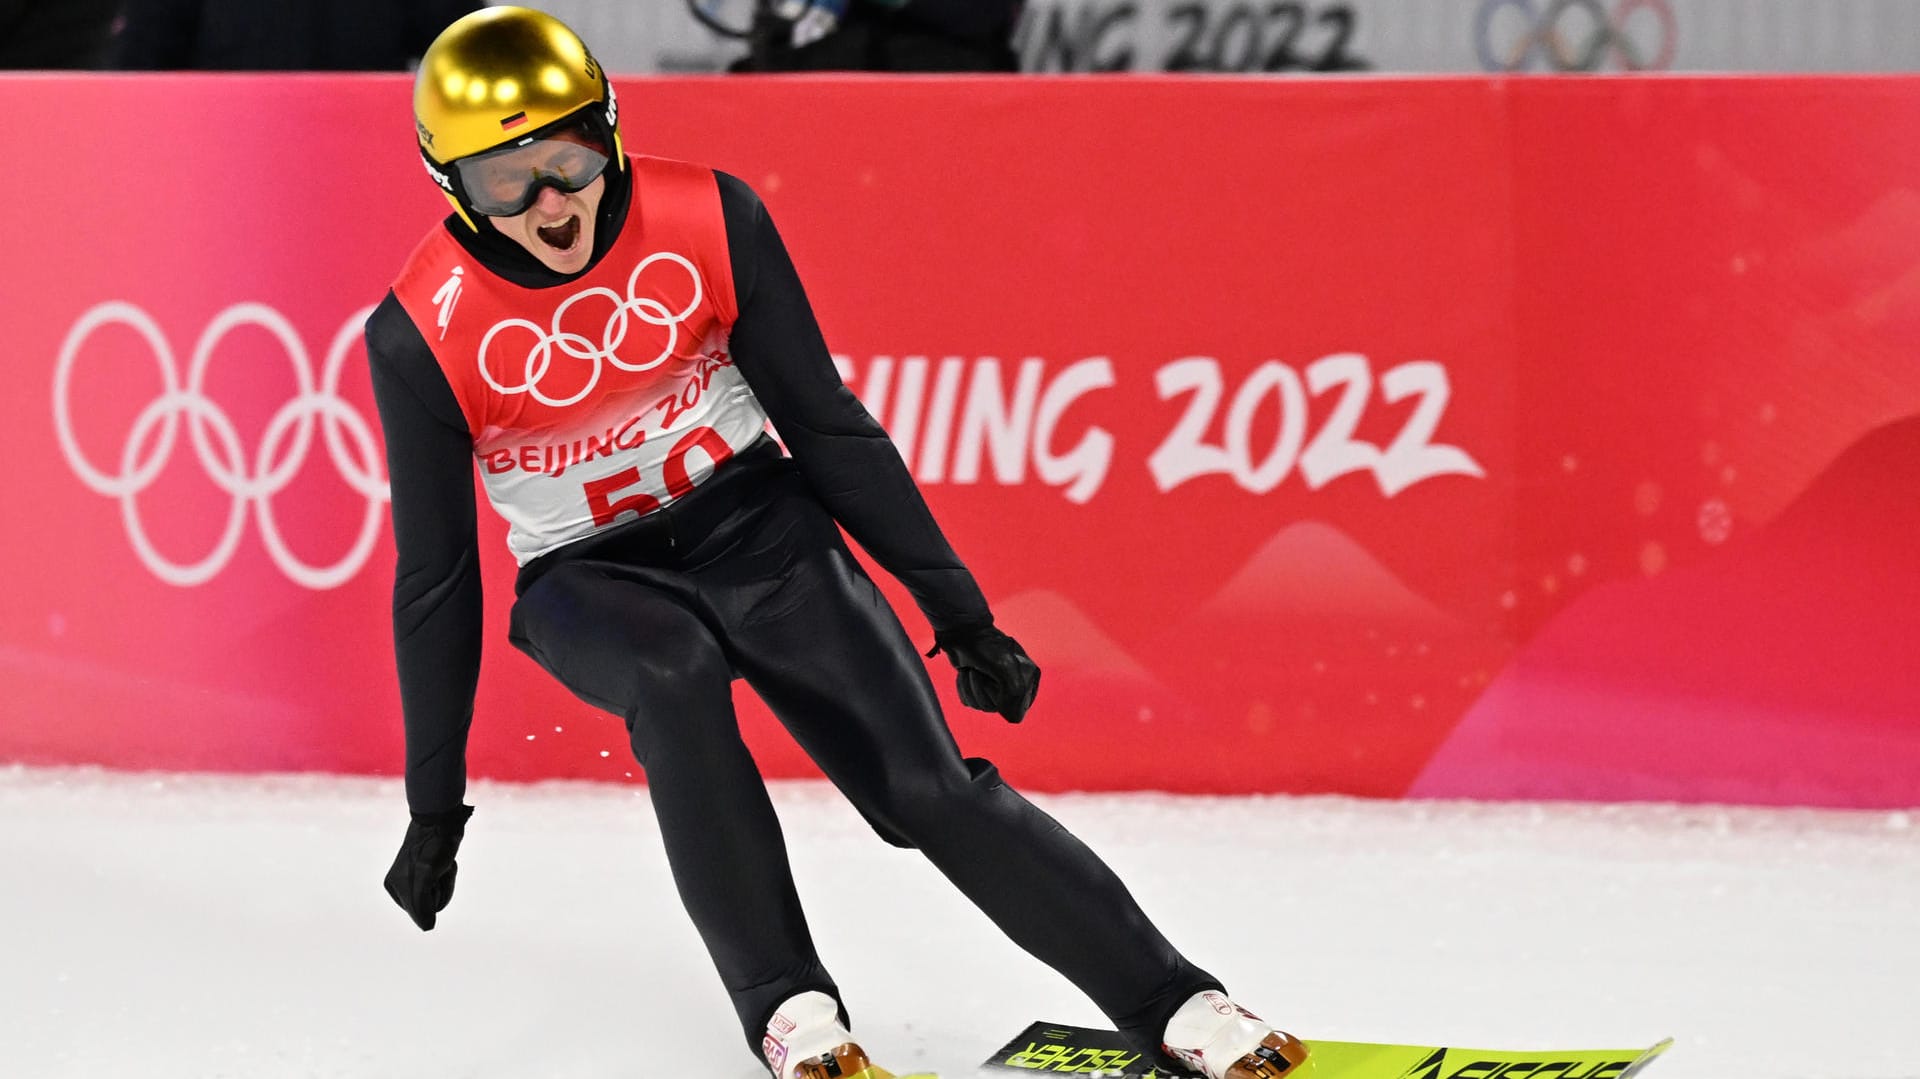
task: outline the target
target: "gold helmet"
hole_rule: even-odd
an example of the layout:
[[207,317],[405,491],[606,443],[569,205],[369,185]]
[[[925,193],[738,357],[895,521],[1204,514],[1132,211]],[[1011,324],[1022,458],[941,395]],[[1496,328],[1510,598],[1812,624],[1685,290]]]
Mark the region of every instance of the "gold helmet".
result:
[[[614,91],[601,66],[573,30],[548,14],[523,7],[494,5],[461,17],[440,33],[422,57],[413,91],[417,138],[428,172],[469,226],[475,228],[472,213],[506,217],[525,210],[542,184],[577,191],[599,175],[608,160],[623,168]],[[519,159],[500,160],[542,140],[564,140],[568,145],[592,147],[598,154],[574,154],[563,171],[547,171],[545,160],[525,168],[532,155],[521,153]],[[476,167],[490,164],[491,172],[483,175]]]

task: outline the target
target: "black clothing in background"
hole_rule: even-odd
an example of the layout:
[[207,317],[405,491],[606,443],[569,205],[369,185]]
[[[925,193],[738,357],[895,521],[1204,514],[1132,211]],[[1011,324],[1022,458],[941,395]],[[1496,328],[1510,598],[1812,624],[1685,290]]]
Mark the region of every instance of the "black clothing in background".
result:
[[88,69],[101,67],[106,60],[112,28],[120,9],[120,0],[0,0],[0,69]]
[[1022,7],[1022,0],[909,0],[898,8],[865,0],[855,0],[837,30],[819,41],[797,50],[789,44],[790,24],[763,13],[752,36],[749,54],[730,68],[737,73],[754,72],[852,70],[902,72],[1015,72],[1019,66],[1011,41]]
[[1014,31],[1023,7],[1023,0],[909,0],[900,11],[899,19],[957,39],[985,43],[1006,43]]
[[457,18],[481,7],[479,0],[124,0],[124,20],[112,44],[107,66],[125,70],[257,70],[402,71],[414,66],[438,33]]

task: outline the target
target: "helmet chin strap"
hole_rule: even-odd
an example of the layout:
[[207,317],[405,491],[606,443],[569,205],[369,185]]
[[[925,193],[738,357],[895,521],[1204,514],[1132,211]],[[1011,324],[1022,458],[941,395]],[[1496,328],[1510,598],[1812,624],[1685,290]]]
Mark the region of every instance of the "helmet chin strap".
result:
[[465,208],[453,194],[443,191],[444,196],[460,218],[473,232],[478,233],[479,229]]

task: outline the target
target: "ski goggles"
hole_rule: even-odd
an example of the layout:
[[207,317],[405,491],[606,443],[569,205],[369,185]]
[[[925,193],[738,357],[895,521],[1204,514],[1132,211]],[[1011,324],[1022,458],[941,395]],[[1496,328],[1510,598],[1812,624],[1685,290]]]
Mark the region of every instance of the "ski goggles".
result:
[[602,175],[614,154],[602,126],[595,124],[590,117],[575,115],[501,147],[456,160],[450,166],[460,196],[473,211],[489,217],[511,217],[526,212],[538,198],[540,188],[547,185],[567,194],[580,191]]

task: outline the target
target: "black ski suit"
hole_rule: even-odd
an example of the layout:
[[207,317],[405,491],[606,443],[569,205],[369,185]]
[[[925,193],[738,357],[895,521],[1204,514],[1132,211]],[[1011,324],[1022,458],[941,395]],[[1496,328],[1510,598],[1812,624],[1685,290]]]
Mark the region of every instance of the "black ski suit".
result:
[[[989,761],[963,759],[941,713],[923,660],[894,614],[843,543],[840,525],[906,585],[937,632],[992,625],[979,588],[939,531],[896,448],[837,375],[792,263],[760,200],[738,179],[716,172],[739,311],[728,341],[733,360],[793,456],[766,439],[728,460],[706,483],[655,512],[561,547],[521,567],[510,639],[580,698],[623,718],[659,820],[677,888],[713,959],[755,1054],[774,1008],[809,988],[840,996],[817,956],[791,880],[784,842],[762,779],[740,738],[728,686],[744,677],[827,776],[889,842],[918,849],[1016,943],[1066,976],[1137,1042],[1155,1055],[1166,1020],[1190,995],[1219,983],[1184,959],[1151,924],[1118,878],[1081,841],[1006,785]],[[407,799],[416,815],[458,810],[465,793],[465,749],[479,664],[481,593],[474,526],[473,439],[452,390],[413,320],[391,293],[367,323],[368,352],[389,461],[398,560],[393,617],[407,738]],[[477,235],[451,216],[443,225],[483,267],[527,288],[568,283],[485,223]],[[624,223],[632,180],[612,169],[596,229],[596,261]]]

